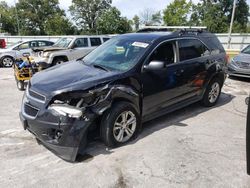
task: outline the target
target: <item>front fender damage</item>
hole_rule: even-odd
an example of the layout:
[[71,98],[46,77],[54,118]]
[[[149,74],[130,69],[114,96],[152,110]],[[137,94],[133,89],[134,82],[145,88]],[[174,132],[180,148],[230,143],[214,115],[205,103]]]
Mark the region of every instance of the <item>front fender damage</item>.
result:
[[[139,114],[140,111],[139,102],[139,95],[137,91],[130,87],[122,85],[115,85],[111,86],[107,84],[103,87],[95,89],[89,90],[87,93],[82,91],[75,92],[69,95],[65,93],[66,94],[60,94],[61,96],[66,95],[66,97],[77,97],[79,101],[75,103],[79,109],[83,105],[84,111],[82,117],[77,119],[66,116],[62,119],[64,120],[59,123],[63,132],[67,132],[67,138],[65,137],[66,142],[64,145],[68,142],[70,142],[69,146],[70,145],[78,150],[74,150],[73,154],[67,154],[65,157],[65,152],[60,153],[60,151],[55,153],[62,158],[73,162],[76,158],[78,153],[85,154],[85,149],[87,138],[87,134],[89,129],[91,125],[95,124],[98,117],[102,116],[104,112],[111,108],[113,103],[120,100],[127,101],[131,102],[135,107]],[[84,103],[84,98],[88,97],[91,96],[91,102],[87,104]],[[71,124],[71,126],[68,125]]]

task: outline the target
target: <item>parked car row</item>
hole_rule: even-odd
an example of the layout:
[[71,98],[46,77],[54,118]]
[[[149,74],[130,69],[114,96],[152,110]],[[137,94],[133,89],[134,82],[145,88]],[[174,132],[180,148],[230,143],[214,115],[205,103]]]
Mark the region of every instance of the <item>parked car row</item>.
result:
[[53,45],[54,43],[50,41],[42,40],[30,40],[32,41],[21,42],[17,42],[19,43],[10,46],[4,49],[0,49],[0,66],[7,67],[12,67],[15,59],[19,59],[23,57],[23,54],[27,53],[31,54],[32,52],[32,48],[38,47],[49,46]]
[[[38,141],[64,159],[70,161],[75,161],[78,153],[83,153],[87,142],[87,136],[90,131],[98,131],[104,143],[109,147],[120,146],[136,138],[141,129],[142,123],[195,102],[199,101],[205,106],[214,106],[218,100],[226,77],[227,63],[227,57],[224,49],[215,35],[203,30],[191,30],[186,29],[173,32],[155,32],[154,30],[116,36],[106,42],[104,37],[99,39],[92,37],[63,38],[55,44],[57,48],[53,52],[54,47],[42,49],[37,49],[37,57],[50,64],[60,64],[51,68],[34,75],[29,83],[23,98],[20,115],[21,120],[24,128],[34,134]],[[65,63],[60,63],[66,59],[55,61],[54,57],[67,53],[67,60],[78,59]],[[80,53],[75,50],[80,47],[87,47],[87,50]],[[105,43],[91,51],[94,46]]]
[[9,67],[13,66],[14,60],[22,58],[24,54],[30,54],[33,58],[35,62],[40,62],[47,63],[48,67],[68,61],[80,58],[87,54],[98,46],[110,39],[110,36],[69,36],[67,37],[63,37],[59,39],[56,43],[50,41],[42,40],[32,40],[24,42],[20,42],[16,44],[10,46],[4,49],[0,49],[0,66]]

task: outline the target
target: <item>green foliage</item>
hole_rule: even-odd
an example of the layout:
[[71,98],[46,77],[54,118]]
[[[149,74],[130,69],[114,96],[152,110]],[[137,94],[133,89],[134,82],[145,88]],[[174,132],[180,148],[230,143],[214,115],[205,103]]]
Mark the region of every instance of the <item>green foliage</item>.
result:
[[101,14],[111,7],[112,0],[72,0],[72,4],[69,9],[74,20],[78,26],[80,26],[81,29],[85,30],[90,33],[96,33],[97,31],[97,25],[96,23]]
[[17,34],[17,24],[15,12],[14,7],[9,7],[6,2],[2,1],[0,3],[0,15],[1,13],[0,23],[2,24],[1,31],[2,32],[6,32],[12,34]]
[[98,18],[97,23],[97,30],[99,34],[113,34],[117,33],[118,34],[130,32],[132,29],[130,24],[127,18],[121,17],[121,13],[120,12],[117,8],[113,7],[111,7],[111,8],[102,13],[102,15]]
[[135,15],[133,18],[133,23],[136,31],[139,30],[140,20],[140,19],[138,15]]
[[188,24],[188,22],[187,17],[191,10],[192,4],[192,2],[186,2],[186,0],[174,0],[173,2],[169,4],[165,10],[163,12],[163,18],[165,25],[172,26],[184,26]]
[[[17,6],[18,13],[20,21],[21,34],[24,35],[46,35],[50,33],[57,34],[61,34],[65,32],[65,28],[63,27],[70,27],[69,21],[63,16],[65,16],[65,12],[64,11],[60,9],[58,0],[19,0],[19,1],[16,6]],[[53,24],[57,24],[54,27]]]
[[150,9],[145,9],[140,13],[140,17],[141,23],[147,26],[155,25],[159,25],[161,22],[162,18],[161,13],[160,11],[156,12],[154,10]]
[[[215,1],[207,0],[203,0],[202,2],[192,6],[193,8],[191,16],[190,21],[189,20],[190,25],[204,25],[212,32],[220,33],[223,32],[227,32],[229,29],[229,27],[231,19],[233,6],[233,0],[221,0]],[[247,31],[247,27],[249,12],[249,7],[246,2],[246,0],[238,0],[236,6],[234,23],[233,32],[245,32]]]

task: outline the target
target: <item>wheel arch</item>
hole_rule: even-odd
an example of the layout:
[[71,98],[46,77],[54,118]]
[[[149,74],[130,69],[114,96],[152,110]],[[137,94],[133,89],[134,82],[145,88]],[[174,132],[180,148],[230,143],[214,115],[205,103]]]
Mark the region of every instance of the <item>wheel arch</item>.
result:
[[66,55],[56,55],[58,56],[54,56],[52,60],[52,65],[56,60],[61,59],[65,60],[65,62],[70,60],[68,58]]

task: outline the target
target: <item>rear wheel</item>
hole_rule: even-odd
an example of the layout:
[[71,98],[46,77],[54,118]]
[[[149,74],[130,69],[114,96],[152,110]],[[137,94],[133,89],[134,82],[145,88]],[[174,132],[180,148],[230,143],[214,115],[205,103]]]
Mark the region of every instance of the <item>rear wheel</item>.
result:
[[12,67],[14,62],[14,59],[13,58],[9,56],[6,56],[1,59],[1,63],[3,67]]
[[203,105],[209,107],[214,106],[217,102],[221,93],[222,83],[218,78],[216,78],[212,80],[209,84],[203,97],[202,102]]
[[103,115],[101,126],[101,136],[105,144],[109,147],[114,147],[119,146],[133,139],[137,136],[139,128],[140,121],[139,120],[139,115],[133,106],[133,105],[127,102],[119,102],[114,105],[111,110]]

